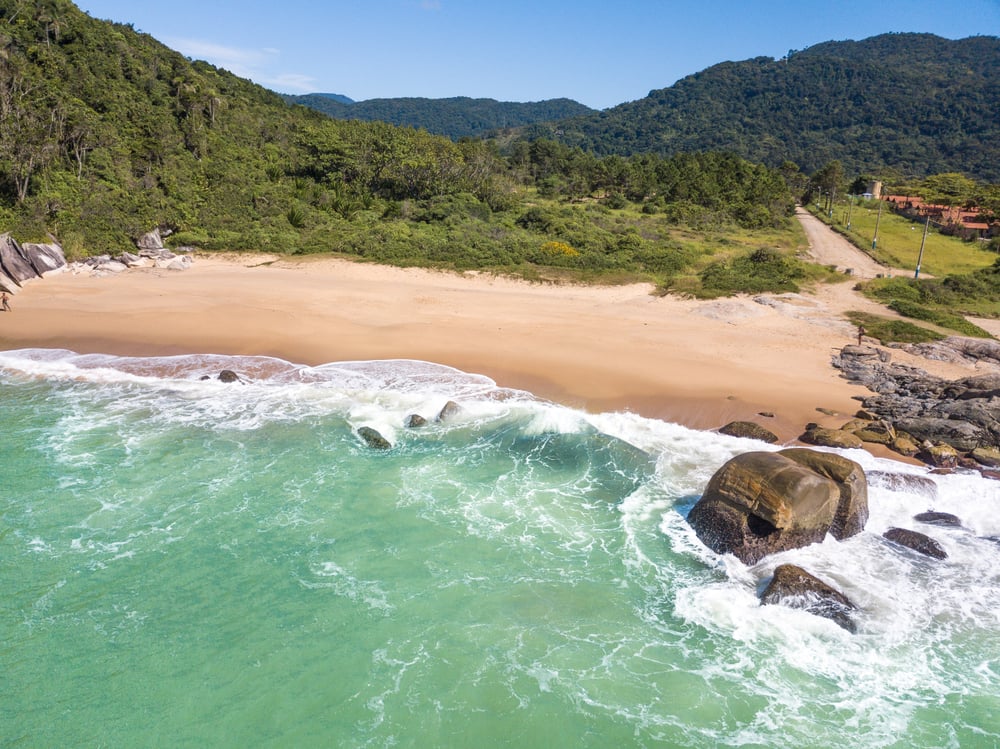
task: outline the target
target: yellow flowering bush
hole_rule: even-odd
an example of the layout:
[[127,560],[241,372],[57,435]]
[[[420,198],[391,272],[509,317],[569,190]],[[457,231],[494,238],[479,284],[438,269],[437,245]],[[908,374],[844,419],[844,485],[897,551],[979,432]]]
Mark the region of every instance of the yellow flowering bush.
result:
[[541,245],[542,252],[548,255],[557,256],[574,257],[579,256],[579,252],[566,243],[558,241],[547,241]]

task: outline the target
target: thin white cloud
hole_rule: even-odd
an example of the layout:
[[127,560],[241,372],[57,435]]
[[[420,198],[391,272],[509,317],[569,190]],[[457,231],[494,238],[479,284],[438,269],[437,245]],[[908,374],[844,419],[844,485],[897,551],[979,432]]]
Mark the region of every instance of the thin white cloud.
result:
[[442,4],[440,0],[421,0],[420,6],[423,10],[430,11],[440,11],[442,8]]
[[250,49],[233,47],[202,40],[177,38],[169,40],[168,44],[186,56],[196,59],[201,59],[236,72],[235,67],[254,67],[264,64],[278,56],[278,50],[272,49]]
[[259,49],[234,47],[197,39],[175,38],[167,41],[168,45],[190,58],[204,60],[216,66],[270,88],[284,92],[296,91],[305,93],[315,90],[315,79],[307,75],[287,72],[277,72],[274,68],[280,56],[280,50],[273,48],[263,48]]
[[306,93],[315,92],[317,89],[316,79],[307,75],[291,73],[283,73],[275,76],[254,81],[283,93],[289,93],[295,91]]

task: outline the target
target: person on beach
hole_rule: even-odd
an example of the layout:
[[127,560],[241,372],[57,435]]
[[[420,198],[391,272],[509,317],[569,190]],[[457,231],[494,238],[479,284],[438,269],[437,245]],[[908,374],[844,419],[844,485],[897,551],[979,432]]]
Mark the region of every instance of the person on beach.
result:
[[859,324],[857,333],[858,337],[858,345],[861,346],[863,337],[866,333],[864,326]]
[[11,310],[9,303],[9,298],[7,292],[3,292],[0,295],[0,307],[5,312]]

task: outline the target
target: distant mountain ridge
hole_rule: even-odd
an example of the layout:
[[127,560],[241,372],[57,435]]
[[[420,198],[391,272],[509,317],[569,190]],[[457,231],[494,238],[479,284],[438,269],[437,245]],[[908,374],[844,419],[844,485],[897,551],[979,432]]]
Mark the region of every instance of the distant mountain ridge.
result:
[[479,137],[500,130],[590,114],[597,111],[570,99],[564,98],[525,103],[499,101],[487,98],[454,97],[437,99],[416,97],[370,99],[356,102],[339,95],[321,94],[282,95],[287,102],[306,106],[338,119],[353,119],[365,121],[381,121],[391,124],[424,129],[433,134],[443,135],[456,140],[465,137]]
[[342,94],[330,93],[314,93],[305,96],[314,97],[320,97],[338,102],[344,104],[354,104],[356,101]]
[[859,41],[825,42],[776,60],[768,57],[717,64],[639,100],[593,114],[525,128],[522,138],[548,137],[601,155],[729,150],[749,160],[776,166],[789,159],[807,172],[813,172],[832,159],[840,160],[849,173],[874,173],[887,168],[914,175],[956,171],[985,181],[1000,182],[1000,38],[986,35],[951,41],[931,34],[885,34]]

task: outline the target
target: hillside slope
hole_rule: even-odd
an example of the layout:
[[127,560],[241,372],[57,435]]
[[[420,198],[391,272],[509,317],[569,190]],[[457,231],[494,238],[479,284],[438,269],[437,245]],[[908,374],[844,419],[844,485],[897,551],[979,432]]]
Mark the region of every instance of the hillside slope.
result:
[[131,26],[93,19],[67,0],[0,0],[0,227],[16,229],[21,240],[54,235],[72,252],[90,253],[123,246],[156,225],[186,231],[191,242],[207,246],[280,250],[322,246],[332,224],[372,207],[377,201],[416,200],[461,192],[498,198],[505,189],[495,185],[504,169],[483,144],[456,145],[444,138],[374,123],[339,122],[304,108],[288,106],[278,94],[202,62],[193,62]]
[[887,167],[912,176],[954,171],[987,181],[1000,181],[1000,120],[996,107],[1000,97],[1000,37],[983,36],[954,41],[927,34],[887,34],[860,41],[826,42],[777,60],[765,57],[716,65],[638,100],[589,116],[562,121],[550,127],[526,128],[525,137],[549,136],[560,129],[559,140],[601,154],[667,153],[713,149],[730,150],[745,158],[775,166],[789,159],[810,173],[832,159],[840,159],[849,173],[875,173]]
[[455,139],[482,136],[493,131],[589,114],[595,111],[575,101],[564,98],[529,103],[503,102],[485,98],[458,97],[437,99],[423,98],[385,98],[351,102],[343,102],[322,94],[284,95],[285,100],[291,103],[301,104],[338,119],[353,119],[365,121],[380,121],[395,125],[422,128],[429,132]]

